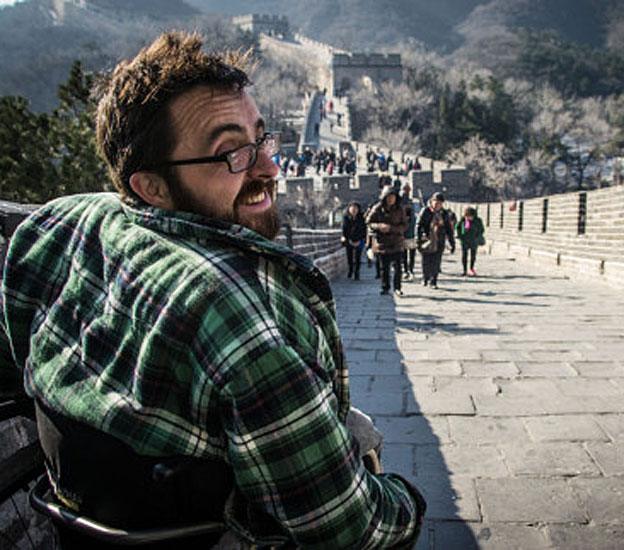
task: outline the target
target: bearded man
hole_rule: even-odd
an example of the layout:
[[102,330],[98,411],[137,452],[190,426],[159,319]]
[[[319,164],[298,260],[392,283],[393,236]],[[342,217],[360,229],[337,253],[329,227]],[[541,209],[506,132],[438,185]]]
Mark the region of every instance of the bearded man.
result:
[[[203,533],[188,540],[151,547],[208,548],[219,542],[222,547],[382,548],[414,545],[426,505],[415,488],[399,475],[374,473],[365,467],[357,441],[346,425],[349,408],[348,376],[329,283],[309,260],[272,241],[279,229],[275,200],[278,169],[271,159],[278,147],[246,89],[249,83],[241,56],[205,54],[199,36],[169,32],[114,70],[97,112],[97,141],[118,192],[63,197],[39,209],[16,230],[8,252],[0,298],[0,368],[6,380],[11,369],[23,376],[25,392],[36,401],[39,432],[54,498],[62,505],[99,522],[130,530],[214,520],[225,525],[237,542],[223,542],[222,533]],[[104,548],[69,526],[60,522],[58,529],[62,548]]]

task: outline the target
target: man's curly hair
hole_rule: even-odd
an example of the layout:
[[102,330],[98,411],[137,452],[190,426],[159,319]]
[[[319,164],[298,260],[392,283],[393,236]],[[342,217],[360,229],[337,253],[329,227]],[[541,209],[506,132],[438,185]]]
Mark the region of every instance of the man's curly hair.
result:
[[247,72],[250,68],[250,51],[229,51],[221,53],[205,53],[201,49],[203,43],[201,35],[175,31],[162,34],[150,45],[141,50],[134,59],[120,62],[114,70],[105,88],[97,109],[96,130],[98,150],[108,165],[112,180],[123,200],[132,201],[139,199],[129,186],[130,176],[137,171],[149,169],[168,157],[174,145],[174,139],[166,105],[175,97],[197,85],[206,85],[221,89],[240,91],[251,84]]

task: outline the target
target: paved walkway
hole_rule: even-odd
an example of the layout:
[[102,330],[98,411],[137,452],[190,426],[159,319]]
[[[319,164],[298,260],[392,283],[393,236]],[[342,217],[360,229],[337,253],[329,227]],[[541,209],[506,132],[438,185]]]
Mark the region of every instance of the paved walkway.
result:
[[611,550],[624,549],[624,294],[598,283],[585,284],[531,270],[531,265],[497,257],[481,256],[478,261],[479,278],[461,278],[458,256],[446,256],[438,290],[421,287],[420,282],[405,282],[403,298],[380,296],[373,269],[363,264],[361,282],[341,278],[333,283],[341,329],[350,365],[353,403],[372,415],[385,436],[384,468],[407,476],[424,492],[429,506],[425,528],[417,550],[522,549]]

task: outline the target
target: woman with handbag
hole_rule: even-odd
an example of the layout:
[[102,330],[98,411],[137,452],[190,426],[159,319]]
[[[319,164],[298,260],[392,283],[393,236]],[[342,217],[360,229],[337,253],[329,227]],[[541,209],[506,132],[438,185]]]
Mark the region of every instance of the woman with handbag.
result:
[[424,209],[419,219],[417,234],[418,249],[422,255],[423,286],[430,284],[432,288],[437,288],[437,281],[440,270],[442,256],[447,237],[451,248],[451,253],[454,253],[455,247],[453,228],[449,221],[447,212],[443,209],[444,197],[442,193],[436,192],[431,197],[428,207]]
[[[457,222],[456,227],[457,238],[461,241],[462,249],[462,254],[463,276],[470,274],[470,276],[476,276],[477,274],[474,268],[476,260],[478,246],[484,245],[485,243],[483,222],[477,215],[476,209],[472,207],[466,207],[462,218]],[[470,271],[467,270],[468,264],[468,254],[470,251]]]

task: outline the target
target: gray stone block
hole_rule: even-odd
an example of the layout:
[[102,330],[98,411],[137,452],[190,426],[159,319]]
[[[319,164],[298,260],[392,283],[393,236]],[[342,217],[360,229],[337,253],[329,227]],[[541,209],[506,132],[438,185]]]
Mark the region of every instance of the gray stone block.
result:
[[591,379],[585,379],[580,385],[577,381],[568,379],[555,381],[555,384],[561,394],[568,396],[575,397],[600,396],[602,397],[609,396],[621,396],[624,400],[624,388],[622,388],[608,379]]
[[395,444],[399,443],[410,444],[444,444],[450,442],[449,428],[447,419],[443,417],[435,418],[426,418],[422,416],[411,416],[407,417],[374,417],[375,425],[384,435],[384,443]]
[[381,458],[383,471],[387,473],[396,473],[407,478],[411,477],[415,475],[414,466],[414,449],[412,445],[404,444],[395,444],[384,442]]
[[503,456],[497,447],[492,445],[462,445],[453,444],[440,446],[434,445],[419,445],[415,447],[414,464],[416,475],[420,476],[440,474],[446,474],[459,476],[499,478],[508,476],[509,472],[503,460]]
[[602,526],[569,524],[571,525],[551,525],[547,526],[546,533],[551,545],[550,547],[559,550],[622,550],[624,537],[624,528],[618,526],[608,527]]
[[580,443],[542,443],[538,445],[519,445],[513,443],[501,446],[507,466],[514,476],[548,476],[552,477],[563,476],[592,475],[601,475],[599,470]]
[[516,364],[522,377],[574,377],[578,376],[578,372],[567,363],[563,362],[517,362]]
[[555,415],[553,416],[543,416],[532,418],[524,418],[523,420],[532,438],[537,442],[548,441],[587,441],[591,440],[608,441],[608,437],[595,421],[591,415]]
[[546,410],[540,398],[534,396],[518,397],[498,395],[494,397],[488,396],[475,396],[474,401],[476,409],[478,415],[485,416],[533,416],[537,414],[544,414]]
[[530,443],[529,435],[523,425],[521,420],[516,418],[494,417],[464,417],[452,416],[448,418],[450,429],[450,436],[452,441],[459,444],[490,445],[513,441],[519,444]]
[[492,377],[511,378],[519,374],[519,370],[514,362],[469,361],[462,361],[461,364],[463,371],[468,377]]
[[484,521],[495,522],[532,523],[536,524],[551,523],[587,522],[588,518],[577,502],[574,494],[566,481],[557,479],[529,478],[518,479],[506,478],[499,479],[476,479],[476,485],[480,503],[483,511]]
[[407,413],[410,414],[414,413],[430,415],[473,415],[475,411],[474,405],[470,395],[453,391],[435,391],[437,392],[418,391],[418,389],[412,389],[407,392],[409,396],[413,396],[413,400],[408,398],[407,407]]
[[543,527],[530,525],[521,525],[498,523],[483,523],[479,524],[475,523],[471,523],[467,525],[473,532],[480,550],[544,550],[550,547]]
[[607,415],[600,415],[594,416],[596,421],[607,433],[614,442],[620,443],[624,443],[624,414],[609,414]]
[[624,526],[624,477],[610,477],[608,478],[578,478],[570,480],[570,485],[577,496],[581,504],[588,514],[593,524],[602,525],[615,525]]
[[423,494],[427,502],[427,509],[426,518],[432,520],[440,519],[449,520],[480,521],[481,515],[475,491],[474,481],[470,477],[438,475],[425,475],[410,478]]
[[620,443],[611,443],[591,442],[586,445],[589,452],[597,463],[605,476],[619,476],[624,475],[624,444]]
[[405,360],[405,371],[408,378],[412,376],[436,376],[434,375],[458,376],[462,374],[461,366],[459,361],[434,361],[430,360],[414,361],[409,361]]

